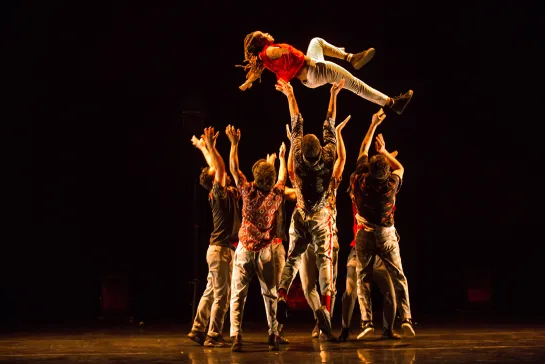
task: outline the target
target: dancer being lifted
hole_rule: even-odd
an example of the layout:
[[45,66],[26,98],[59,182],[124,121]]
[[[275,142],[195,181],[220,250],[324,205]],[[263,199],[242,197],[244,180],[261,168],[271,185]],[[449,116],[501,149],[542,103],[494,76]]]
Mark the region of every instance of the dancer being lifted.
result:
[[246,36],[244,42],[244,65],[238,65],[246,71],[246,82],[239,87],[243,91],[251,87],[256,80],[261,79],[261,74],[265,68],[274,73],[278,79],[288,82],[297,77],[306,87],[315,88],[327,84],[338,84],[343,78],[345,82],[345,88],[365,99],[381,106],[390,108],[398,114],[402,114],[412,97],[414,91],[410,90],[400,96],[390,97],[374,89],[354,76],[348,71],[336,63],[325,60],[324,56],[347,60],[357,71],[371,60],[375,52],[373,48],[354,54],[345,52],[344,48],[340,48],[330,44],[321,38],[313,38],[310,42],[306,54],[286,43],[274,43],[274,39],[270,34],[259,31],[254,31]]

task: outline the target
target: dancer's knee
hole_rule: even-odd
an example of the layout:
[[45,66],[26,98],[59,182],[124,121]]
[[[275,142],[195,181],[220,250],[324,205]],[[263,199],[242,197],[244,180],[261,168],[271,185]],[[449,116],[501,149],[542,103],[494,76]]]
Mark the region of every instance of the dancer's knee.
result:
[[311,43],[316,43],[322,45],[323,45],[324,41],[322,38],[318,37],[315,37],[311,39]]

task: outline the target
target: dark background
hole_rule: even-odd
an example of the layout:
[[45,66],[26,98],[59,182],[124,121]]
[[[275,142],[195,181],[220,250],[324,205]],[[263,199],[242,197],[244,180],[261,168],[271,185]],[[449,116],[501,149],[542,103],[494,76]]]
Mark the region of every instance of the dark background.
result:
[[[5,262],[2,321],[13,323],[62,322],[96,319],[101,313],[101,282],[111,274],[126,277],[130,295],[130,313],[142,320],[191,321],[192,280],[199,277],[198,296],[202,291],[207,270],[205,255],[211,219],[204,190],[195,184],[204,159],[190,144],[190,137],[210,125],[221,131],[217,148],[227,160],[229,144],[223,130],[230,122],[241,129],[240,166],[249,175],[252,162],[276,150],[284,138],[289,115],[286,98],[274,89],[275,76],[265,71],[262,81],[243,93],[237,88],[244,80],[244,72],[234,66],[243,61],[243,38],[252,30],[262,30],[304,51],[312,37],[319,36],[354,53],[373,46],[378,51],[373,61],[353,74],[392,97],[413,88],[414,98],[402,116],[390,115],[380,127],[390,150],[397,149],[406,171],[396,213],[403,263],[409,282],[414,316],[478,309],[510,315],[544,315],[539,298],[543,290],[542,247],[543,206],[542,130],[543,76],[541,58],[543,43],[543,2],[434,2],[430,0],[318,4],[199,2],[2,2],[5,58],[14,62],[4,69],[14,82],[9,101],[17,116],[6,119],[18,129],[16,145],[8,156],[16,168],[15,188],[6,192],[14,201],[7,218]],[[343,90],[338,100],[338,121],[350,114],[352,119],[344,130],[348,158],[338,200],[338,223],[340,231],[339,298],[344,290],[345,263],[352,234],[351,208],[345,189],[363,137],[377,106]],[[329,86],[311,90],[294,80],[293,86],[308,132],[320,133],[329,97]],[[481,307],[467,301],[468,287],[486,287],[487,277],[493,299]],[[262,313],[263,308],[255,281],[246,311]],[[351,69],[343,60],[333,60]]]

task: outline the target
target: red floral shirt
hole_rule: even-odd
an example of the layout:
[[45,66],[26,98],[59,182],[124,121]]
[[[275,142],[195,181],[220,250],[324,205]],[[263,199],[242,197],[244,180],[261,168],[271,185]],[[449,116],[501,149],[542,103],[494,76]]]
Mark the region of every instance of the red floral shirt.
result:
[[243,203],[242,210],[242,223],[239,232],[239,241],[248,251],[258,251],[270,244],[276,237],[277,228],[276,223],[277,210],[281,207],[285,186],[285,181],[278,181],[271,191],[266,193],[258,189],[254,183],[249,183],[243,174],[239,172],[239,182],[238,187],[240,191]]

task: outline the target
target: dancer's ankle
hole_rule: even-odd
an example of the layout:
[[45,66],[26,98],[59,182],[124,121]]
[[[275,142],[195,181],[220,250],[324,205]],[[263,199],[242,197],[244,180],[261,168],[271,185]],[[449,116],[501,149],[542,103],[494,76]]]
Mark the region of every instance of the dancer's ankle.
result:
[[394,105],[394,101],[395,102],[393,98],[389,97],[388,98],[388,99],[385,105],[386,107],[390,107],[390,108]]

